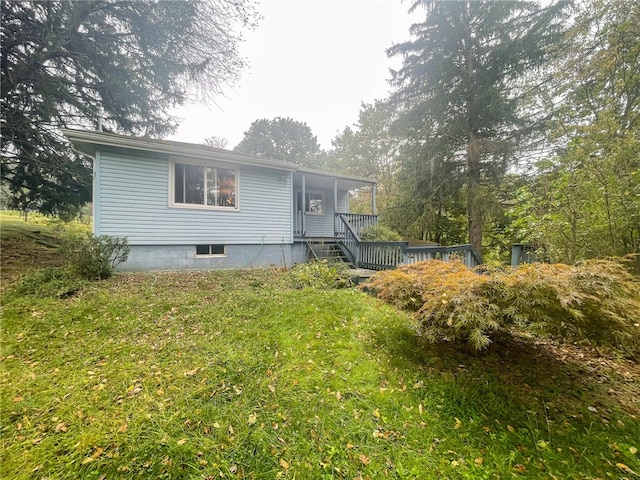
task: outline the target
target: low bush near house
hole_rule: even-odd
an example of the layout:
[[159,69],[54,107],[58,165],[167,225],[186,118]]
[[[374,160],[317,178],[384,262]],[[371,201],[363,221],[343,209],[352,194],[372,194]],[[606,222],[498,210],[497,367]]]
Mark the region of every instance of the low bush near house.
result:
[[117,265],[127,260],[130,249],[126,237],[113,237],[105,235],[97,236],[90,233],[80,235],[70,236],[63,240],[60,251],[68,263],[70,269],[80,277],[90,280],[99,280],[109,278]]
[[402,238],[400,234],[390,228],[383,225],[377,225],[369,227],[361,232],[360,237],[362,241],[402,241]]
[[291,283],[294,288],[308,288],[331,289],[350,287],[352,283],[346,271],[347,268],[345,264],[338,262],[328,262],[324,260],[320,261],[307,263],[296,265],[289,273]]
[[560,264],[526,264],[514,269],[492,268],[480,275],[459,263],[447,263],[440,261],[428,261],[376,274],[365,287],[376,292],[378,297],[401,308],[413,311],[420,324],[421,333],[431,342],[446,339],[467,341],[477,349],[485,348],[491,341],[491,334],[515,325],[525,325],[537,330],[567,339],[621,348],[634,357],[640,352],[640,284],[619,262],[599,260],[572,266]]

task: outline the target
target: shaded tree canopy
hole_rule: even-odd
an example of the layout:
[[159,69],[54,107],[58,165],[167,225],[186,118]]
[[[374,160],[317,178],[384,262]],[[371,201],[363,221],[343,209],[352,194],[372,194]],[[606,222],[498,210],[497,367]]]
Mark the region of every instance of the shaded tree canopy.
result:
[[271,120],[260,119],[253,122],[241,141],[234,149],[239,152],[255,155],[266,158],[276,159],[298,164],[306,167],[321,168],[325,165],[324,156],[321,150],[316,137],[307,124],[288,118],[277,117]]
[[226,0],[159,2],[150,0],[130,1],[106,1],[2,2],[1,124],[2,180],[10,194],[12,207],[56,214],[74,212],[90,199],[91,174],[78,156],[71,152],[68,144],[58,131],[62,127],[97,127],[100,116],[104,129],[130,134],[158,136],[174,131],[177,122],[167,114],[167,109],[185,103],[190,93],[206,99],[220,93],[225,84],[236,80],[243,65],[237,50],[241,28],[252,27],[255,17],[253,6],[242,1]]
[[[566,36],[572,43],[556,66],[557,95],[563,98],[563,107],[554,120],[555,136],[560,147],[556,155],[538,162],[536,176],[526,188],[521,189],[518,203],[514,210],[514,231],[523,240],[537,243],[551,260],[572,262],[593,257],[620,256],[640,253],[640,3],[623,0],[589,0],[581,3],[574,24]],[[636,268],[640,271],[640,257],[636,257]]]
[[[544,8],[535,2],[478,0],[440,1],[417,0],[412,9],[424,8],[426,13],[424,21],[411,26],[412,40],[394,46],[387,51],[389,55],[403,57],[403,66],[393,73],[392,81],[397,89],[391,97],[401,111],[401,120],[408,128],[411,154],[406,164],[413,171],[406,176],[423,185],[436,188],[418,188],[418,192],[436,212],[446,203],[446,191],[456,195],[462,190],[466,198],[469,242],[480,252],[482,244],[484,202],[491,197],[486,187],[503,175],[523,136],[529,133],[539,118],[524,106],[530,92],[539,82],[536,77],[549,57],[549,48],[561,38],[564,3],[556,3]],[[446,187],[448,182],[454,182],[454,188]]]

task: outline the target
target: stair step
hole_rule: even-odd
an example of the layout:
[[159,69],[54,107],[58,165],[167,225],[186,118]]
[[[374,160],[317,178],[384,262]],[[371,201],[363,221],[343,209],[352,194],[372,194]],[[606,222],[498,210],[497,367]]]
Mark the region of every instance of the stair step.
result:
[[307,242],[307,246],[318,259],[325,260],[332,262],[337,262],[350,263],[340,247],[336,242],[330,241],[323,241],[321,242]]

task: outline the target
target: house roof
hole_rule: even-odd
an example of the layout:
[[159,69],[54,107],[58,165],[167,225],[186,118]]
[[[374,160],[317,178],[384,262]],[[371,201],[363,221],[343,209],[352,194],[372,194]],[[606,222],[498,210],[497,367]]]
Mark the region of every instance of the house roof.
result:
[[71,141],[79,152],[90,156],[94,156],[99,146],[121,148],[162,153],[174,155],[182,155],[205,160],[221,160],[241,164],[266,167],[326,177],[333,177],[347,181],[351,184],[356,183],[376,184],[376,180],[368,178],[334,173],[302,167],[296,164],[279,160],[268,159],[260,157],[207,146],[207,145],[130,136],[112,133],[72,129],[63,129],[62,133]]

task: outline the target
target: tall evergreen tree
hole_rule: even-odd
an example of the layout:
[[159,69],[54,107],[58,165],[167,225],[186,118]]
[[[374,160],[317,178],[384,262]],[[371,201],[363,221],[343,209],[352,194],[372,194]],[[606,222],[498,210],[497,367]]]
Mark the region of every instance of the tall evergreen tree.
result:
[[239,38],[238,29],[253,24],[253,8],[241,0],[223,0],[160,2],[152,0],[122,1],[104,0],[100,1],[2,1],[1,114],[1,178],[9,193],[11,206],[20,209],[35,209],[47,213],[72,213],[91,198],[91,174],[58,131],[62,127],[96,127],[101,120],[105,129],[125,133],[156,136],[173,131],[177,122],[166,113],[168,108],[186,102],[189,90],[207,98],[220,93],[223,86],[237,77],[242,66],[237,50]]
[[[489,186],[505,172],[523,138],[541,123],[541,116],[524,107],[532,88],[539,88],[539,76],[549,56],[549,48],[561,38],[564,1],[544,7],[534,2],[482,0],[435,1],[419,0],[411,7],[426,9],[426,20],[411,27],[412,40],[394,46],[387,51],[389,55],[403,57],[403,66],[393,73],[392,82],[397,88],[392,98],[402,111],[402,117],[409,127],[414,152],[413,165],[426,163],[430,165],[415,169],[415,179],[427,188],[435,184],[441,193],[456,192],[458,188],[444,188],[449,181],[459,184],[465,193],[469,241],[478,251],[482,251],[484,203],[492,198]],[[419,194],[429,197],[430,193],[423,189]]]

